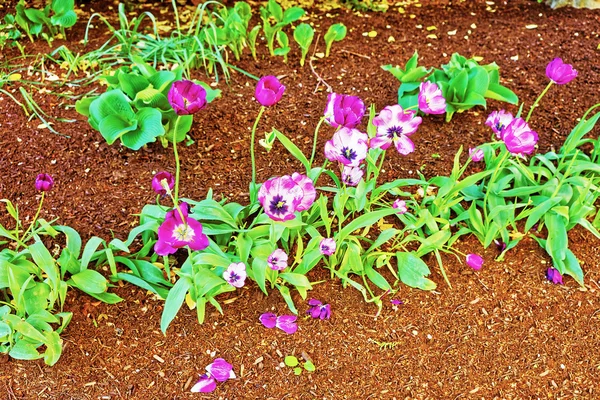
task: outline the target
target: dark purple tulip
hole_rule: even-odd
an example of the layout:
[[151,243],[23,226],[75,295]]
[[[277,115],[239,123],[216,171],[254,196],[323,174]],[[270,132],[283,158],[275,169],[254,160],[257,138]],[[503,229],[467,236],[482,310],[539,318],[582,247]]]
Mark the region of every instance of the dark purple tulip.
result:
[[363,101],[359,97],[349,95],[330,93],[328,96],[327,104],[324,113],[327,122],[333,127],[343,126],[349,128],[354,128],[359,125],[365,113],[365,106]]
[[322,320],[330,318],[331,312],[331,308],[329,304],[324,304],[318,300],[314,299],[309,299],[308,303],[311,307],[307,310],[307,314],[311,315],[312,318],[319,318]]
[[168,93],[168,101],[177,115],[186,115],[193,114],[205,107],[207,103],[206,98],[206,90],[200,85],[188,80],[180,80],[173,83]]
[[548,78],[559,85],[566,84],[573,80],[577,76],[578,72],[574,69],[572,65],[564,63],[561,58],[556,58],[548,64],[546,70],[546,74]]
[[563,284],[562,276],[558,270],[552,267],[551,267],[547,269],[546,276],[548,280],[555,284]]
[[276,314],[272,313],[263,313],[259,318],[260,322],[267,328],[271,329],[275,327],[277,323],[277,318]]
[[255,97],[258,102],[262,105],[268,107],[273,105],[280,101],[284,92],[286,88],[279,80],[277,77],[270,75],[263,77],[258,81],[255,92]]
[[474,270],[479,270],[481,269],[484,262],[483,258],[480,256],[476,254],[468,254],[466,257],[466,264]]
[[54,180],[50,174],[43,173],[36,176],[35,185],[36,190],[46,192],[51,190],[54,184]]
[[175,184],[175,180],[171,173],[164,171],[156,173],[152,180],[152,187],[155,192],[160,195],[166,195],[167,191],[163,185],[163,181],[165,181],[171,191]]

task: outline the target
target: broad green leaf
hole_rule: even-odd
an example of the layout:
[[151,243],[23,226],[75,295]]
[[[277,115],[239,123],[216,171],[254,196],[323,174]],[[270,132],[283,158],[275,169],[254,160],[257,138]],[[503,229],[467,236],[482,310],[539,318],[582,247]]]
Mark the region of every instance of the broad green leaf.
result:
[[385,290],[391,290],[392,288],[386,279],[378,272],[372,267],[370,266],[366,266],[365,269],[366,274],[370,281],[377,285],[380,289]]
[[566,249],[566,256],[564,260],[564,273],[569,275],[573,277],[583,288],[584,286],[584,275],[578,260],[570,249]]
[[296,308],[292,298],[288,287],[283,285],[277,285],[277,289],[278,288],[288,307],[291,312],[295,314],[299,314]]
[[102,120],[109,116],[115,117],[123,121],[123,126],[129,126],[133,124],[127,121],[132,121],[135,117],[135,113],[130,105],[130,101],[123,92],[117,89],[116,89],[105,92],[92,102],[89,107],[89,117],[91,126],[99,126]]
[[507,88],[501,85],[493,83],[490,81],[489,87],[484,96],[491,99],[507,102],[511,104],[518,104],[518,98],[514,92]]
[[76,274],[72,275],[70,280],[66,282],[69,284],[76,287],[86,293],[91,294],[97,294],[107,292],[108,286],[106,279],[101,274],[94,270],[86,269]]
[[180,277],[173,287],[170,291],[165,302],[163,313],[162,312],[160,327],[164,335],[168,327],[179,311],[182,305],[186,295],[192,284],[191,280],[186,277]]
[[57,332],[53,331],[43,333],[46,339],[45,344],[46,348],[44,354],[44,361],[47,365],[52,366],[56,364],[60,357],[62,352],[62,340]]
[[302,163],[308,173],[310,170],[310,165],[308,160],[301,150],[281,132],[273,128],[273,131],[277,138],[284,146],[296,159]]
[[286,356],[284,360],[285,365],[289,367],[295,367],[300,364],[299,363],[298,359],[294,356]]
[[331,25],[328,30],[324,36],[324,40],[326,45],[325,57],[329,57],[331,47],[333,42],[342,40],[346,37],[347,31],[346,26],[342,23],[337,23]]
[[407,285],[414,288],[419,288],[423,290],[432,290],[436,288],[436,283],[426,278],[430,273],[429,267],[418,257],[412,253],[398,252],[396,254],[398,265],[398,270],[399,276],[402,282]]
[[282,20],[281,21],[282,25],[288,25],[298,20],[305,15],[305,11],[302,8],[298,7],[292,7],[284,11]]
[[305,288],[310,289],[312,288],[310,282],[306,276],[298,273],[285,272],[279,274],[279,277],[290,284],[296,286]]
[[43,357],[43,355],[39,354],[37,350],[37,346],[25,340],[22,339],[17,341],[13,347],[10,350],[8,354],[11,358],[19,360],[33,360],[38,359]]
[[142,146],[155,141],[157,137],[163,135],[165,132],[162,123],[162,116],[160,111],[152,108],[142,108],[136,115],[138,126],[135,130],[126,132],[121,138],[123,145],[133,150],[139,150]]
[[102,135],[109,145],[113,144],[116,140],[120,138],[127,133],[137,130],[137,121],[135,120],[130,121],[122,119],[119,115],[112,115],[106,117],[99,122],[98,129]]
[[304,363],[303,367],[304,367],[306,371],[310,372],[314,372],[316,369],[316,368],[313,363],[309,360],[308,360]]
[[80,262],[80,271],[86,270],[90,261],[91,261],[94,254],[98,249],[102,245],[105,243],[103,239],[99,238],[100,237],[92,236],[88,241],[85,246]]

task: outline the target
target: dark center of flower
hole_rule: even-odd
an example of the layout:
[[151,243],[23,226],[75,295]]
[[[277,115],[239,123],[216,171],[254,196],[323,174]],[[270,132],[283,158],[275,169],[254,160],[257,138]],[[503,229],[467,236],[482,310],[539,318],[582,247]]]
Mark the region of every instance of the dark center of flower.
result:
[[400,136],[402,135],[403,131],[402,127],[398,126],[395,126],[388,128],[387,134],[390,139],[395,139]]
[[239,274],[238,276],[235,272],[232,272],[230,278],[230,282],[234,282],[239,280],[240,278]]
[[286,202],[281,195],[277,195],[275,196],[274,196],[269,205],[269,209],[271,213],[275,215],[279,214],[279,215],[287,213],[288,207],[286,204]]
[[356,152],[352,149],[348,147],[343,147],[341,150],[342,155],[349,161],[353,161],[357,156]]

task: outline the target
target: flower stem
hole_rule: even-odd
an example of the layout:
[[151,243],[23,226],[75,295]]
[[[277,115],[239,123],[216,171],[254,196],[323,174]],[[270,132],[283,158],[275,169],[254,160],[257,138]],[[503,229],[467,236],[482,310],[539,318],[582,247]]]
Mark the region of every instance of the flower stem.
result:
[[254,188],[256,182],[256,176],[255,153],[254,148],[255,136],[256,130],[260,119],[266,107],[262,105],[253,126],[251,133],[251,139],[250,150],[252,169],[252,183]]
[[19,243],[23,243],[23,246],[26,239],[26,237],[29,232],[33,227],[38,218],[42,208],[43,202],[45,197],[45,193],[43,190],[42,193],[39,205],[35,215],[27,230],[24,232],[20,239],[19,240],[18,234],[18,230],[17,230],[15,235]]
[[173,134],[173,149],[175,161],[176,169],[175,181],[174,194],[174,203],[177,204],[178,202],[179,185],[180,171],[180,163],[177,148],[177,144],[176,139],[178,123],[179,123],[180,116],[177,116],[175,123]]
[[[325,120],[325,117],[321,117],[315,129],[315,131],[313,139],[313,146],[312,148],[311,157],[309,161],[309,167],[312,168],[312,166],[316,152],[317,141],[318,137],[318,133],[322,124]],[[307,173],[309,172],[308,170]]]
[[551,80],[545,88],[540,94],[531,107],[525,120],[527,122],[528,122],[531,116],[534,109],[536,108],[543,97],[547,92],[554,82]]

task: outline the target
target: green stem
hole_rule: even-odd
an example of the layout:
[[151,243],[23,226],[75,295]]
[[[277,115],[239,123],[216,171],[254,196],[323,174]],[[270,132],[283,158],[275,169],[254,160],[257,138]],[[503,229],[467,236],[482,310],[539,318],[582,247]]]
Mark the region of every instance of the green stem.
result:
[[309,167],[313,168],[312,167],[312,166],[316,152],[317,141],[318,137],[318,133],[322,124],[325,120],[325,117],[321,117],[315,129],[315,131],[313,139],[313,145],[311,155],[311,157],[309,161]]
[[251,133],[251,139],[250,150],[252,169],[252,183],[254,188],[256,182],[256,174],[255,153],[254,148],[255,136],[256,130],[260,119],[266,107],[262,105],[253,126]]
[[174,194],[174,203],[177,204],[178,202],[179,185],[180,171],[180,163],[177,148],[177,141],[176,143],[177,135],[177,129],[180,117],[181,116],[177,116],[174,127],[173,134],[173,147],[176,169],[175,181]]
[[483,211],[486,218],[487,220],[487,211],[486,207],[491,185],[493,184],[498,173],[502,168],[501,168],[504,164],[507,158],[510,153],[506,150],[504,150],[504,153],[500,161],[497,165],[488,184],[483,203]]
[[17,237],[18,242],[24,245],[25,240],[26,242],[26,237],[29,232],[33,227],[38,218],[42,208],[43,202],[45,197],[45,193],[46,192],[42,191],[42,194],[38,208],[34,217],[31,223],[28,228],[21,237],[19,240],[18,233],[18,229],[15,233],[16,239]]
[[538,105],[540,101],[547,92],[554,82],[551,80],[545,88],[540,94],[531,107],[525,121],[528,122],[531,116],[533,111]]

